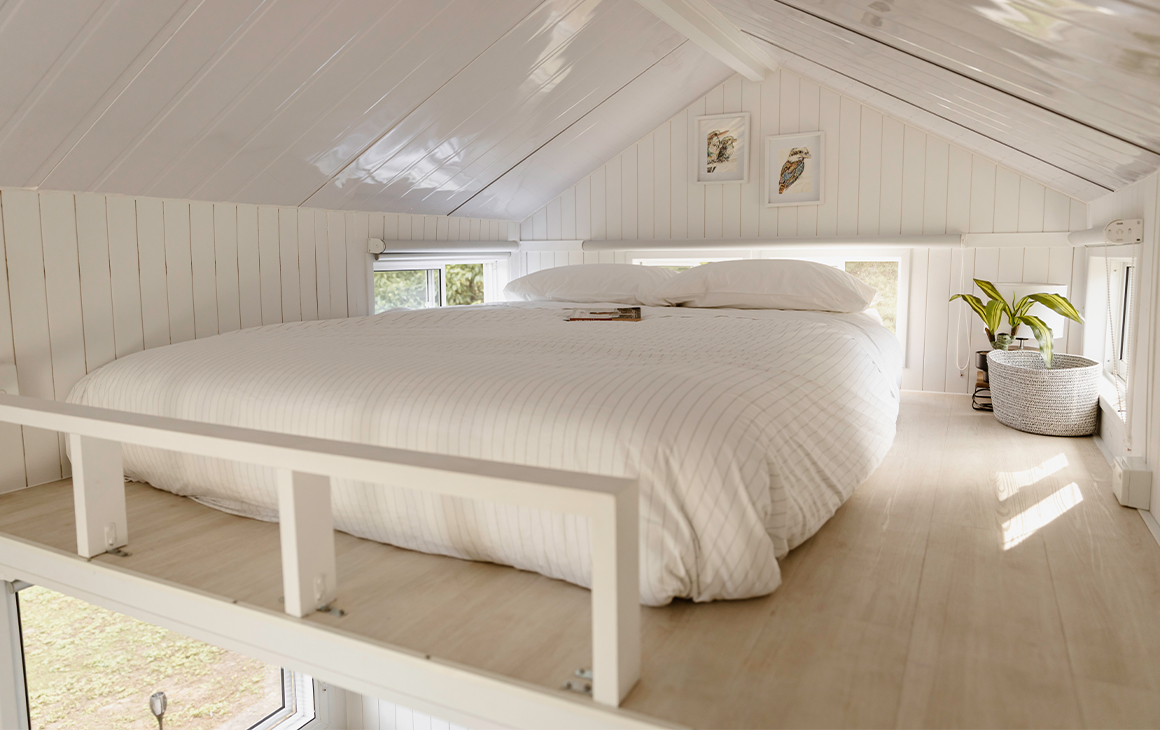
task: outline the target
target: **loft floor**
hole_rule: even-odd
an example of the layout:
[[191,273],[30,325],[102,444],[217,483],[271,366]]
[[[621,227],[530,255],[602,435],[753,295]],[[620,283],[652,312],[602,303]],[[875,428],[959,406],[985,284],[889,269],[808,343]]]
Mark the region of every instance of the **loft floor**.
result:
[[[1092,440],[1033,436],[1004,428],[989,415],[972,412],[965,396],[904,393],[898,439],[883,465],[822,530],[783,561],[784,584],[771,597],[698,605],[687,602],[643,611],[643,678],[624,703],[630,709],[678,724],[712,727],[1160,727],[1160,549],[1135,511],[1121,508],[1110,493],[1110,470]],[[582,589],[518,570],[409,552],[338,533],[339,604],[348,616],[313,615],[309,621],[554,688],[590,662],[588,593]],[[277,526],[224,514],[147,486],[128,485],[130,557],[100,556],[97,560],[267,609],[280,610],[280,570]],[[0,496],[0,532],[70,551],[76,548],[71,487],[66,481]]]

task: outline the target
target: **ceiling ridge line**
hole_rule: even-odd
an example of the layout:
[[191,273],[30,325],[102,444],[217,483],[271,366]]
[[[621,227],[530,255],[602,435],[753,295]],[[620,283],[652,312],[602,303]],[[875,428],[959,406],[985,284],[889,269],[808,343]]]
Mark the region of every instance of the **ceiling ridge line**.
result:
[[[1160,155],[1160,151],[1132,141],[1112,132],[1105,130],[1017,94],[1005,90],[991,83],[978,79],[941,63],[927,59],[917,54],[876,38],[863,32],[817,14],[800,8],[784,0],[773,0],[778,4],[890,49],[922,62],[926,63],[1000,93],[1028,104],[1049,113],[1152,154]],[[761,37],[748,31],[743,31],[756,38]]]
[[518,161],[462,203],[445,215],[449,217],[466,205],[477,196],[484,192],[568,130],[582,121],[639,78],[691,41],[687,38],[659,59],[614,91],[584,114],[568,125]]
[[[357,162],[360,157],[399,126],[440,91],[447,86],[497,44],[511,34],[540,8],[552,0],[543,0],[532,8],[506,31],[499,36],[453,74],[443,83],[411,108],[407,113],[399,117],[398,121],[364,146],[302,201],[298,207],[305,207],[307,202],[332,182],[347,169]],[[350,198],[349,194],[343,198],[343,203]],[[578,5],[581,0],[577,0],[572,6]]]
[[[826,69],[832,72],[925,113],[961,128],[970,133],[986,139],[1057,170],[1063,173],[1109,192],[1115,192],[1115,189],[1090,179],[989,135],[969,127],[962,123],[944,116],[885,90],[869,85],[850,75],[825,64],[811,59],[748,31],[742,31],[786,53]],[[986,153],[974,152],[996,164],[1009,167]],[[942,138],[945,136],[937,132],[926,132]],[[878,110],[894,118],[898,118],[889,112]],[[840,91],[834,90],[838,93],[847,96]],[[954,144],[952,139],[947,142]],[[906,124],[906,120],[899,120]]]

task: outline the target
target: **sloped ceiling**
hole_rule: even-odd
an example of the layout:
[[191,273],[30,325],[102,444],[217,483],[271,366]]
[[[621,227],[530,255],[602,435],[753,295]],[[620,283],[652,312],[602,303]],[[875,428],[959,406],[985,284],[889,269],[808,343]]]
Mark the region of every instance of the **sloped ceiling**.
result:
[[[828,71],[850,78],[1006,147],[1017,157],[1027,155],[1055,169],[1035,176],[1077,198],[1089,200],[1137,180],[1160,167],[1160,10],[1155,3],[1103,0],[710,0],[727,18],[752,37],[770,44],[781,58],[800,57]],[[1000,149],[990,156],[1009,163]]]
[[6,0],[0,11],[0,185],[285,205],[521,219],[732,73],[729,69],[630,0]]

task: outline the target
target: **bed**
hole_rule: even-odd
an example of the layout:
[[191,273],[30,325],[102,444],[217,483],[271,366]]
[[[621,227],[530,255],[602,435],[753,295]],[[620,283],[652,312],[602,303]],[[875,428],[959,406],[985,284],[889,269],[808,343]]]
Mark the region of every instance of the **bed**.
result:
[[[896,338],[869,314],[645,306],[641,322],[567,322],[567,302],[531,302],[393,312],[367,317],[281,324],[250,329],[136,353],[89,373],[68,397],[74,403],[237,426],[640,479],[641,602],[655,607],[680,597],[700,601],[746,598],[771,593],[781,581],[777,559],[813,535],[883,459],[895,436],[901,354]],[[586,586],[591,575],[584,519],[474,500],[422,495],[402,484],[384,485],[336,481],[332,492],[336,529],[404,548],[508,565]],[[256,466],[125,445],[125,476],[235,514],[266,520],[277,519],[274,472]]]

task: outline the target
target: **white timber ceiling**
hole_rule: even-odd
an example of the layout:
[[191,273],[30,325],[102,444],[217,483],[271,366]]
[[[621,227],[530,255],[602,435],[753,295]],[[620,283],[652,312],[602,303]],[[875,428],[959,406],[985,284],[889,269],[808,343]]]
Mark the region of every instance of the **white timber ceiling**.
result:
[[0,166],[0,185],[282,205],[522,219],[733,72],[632,0],[7,0],[0,3]]
[[[1160,3],[1130,0],[762,0],[708,0],[745,33],[765,43],[789,67],[799,58],[816,67],[813,75],[836,75],[869,86],[902,104],[915,107],[980,139],[973,147],[1074,197],[1090,200],[1129,184],[1160,167]],[[936,131],[948,137],[946,124]]]

